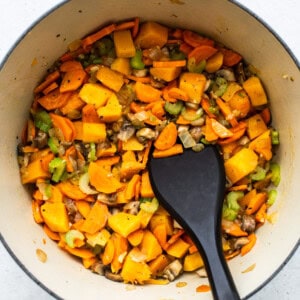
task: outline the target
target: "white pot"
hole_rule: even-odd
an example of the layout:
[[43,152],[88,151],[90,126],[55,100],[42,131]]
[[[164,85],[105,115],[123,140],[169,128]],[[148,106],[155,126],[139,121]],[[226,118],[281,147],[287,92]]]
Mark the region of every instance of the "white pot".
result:
[[[0,72],[0,127],[1,133],[0,146],[1,152],[0,185],[1,237],[7,247],[19,263],[43,286],[56,296],[66,299],[136,299],[211,299],[210,293],[200,294],[195,292],[195,287],[207,281],[195,275],[184,276],[179,280],[188,282],[188,288],[178,289],[174,283],[164,286],[137,286],[133,288],[122,284],[109,281],[84,269],[80,263],[59,249],[55,243],[48,240],[44,245],[45,233],[34,223],[31,213],[30,196],[20,182],[18,165],[16,158],[16,148],[20,134],[32,101],[32,90],[58,56],[64,53],[68,44],[107,23],[139,16],[143,20],[149,19],[173,26],[192,29],[206,34],[243,54],[246,60],[252,63],[259,71],[272,104],[273,122],[280,133],[281,144],[277,159],[281,166],[281,183],[278,190],[279,196],[272,210],[277,216],[274,224],[268,223],[258,230],[258,241],[253,251],[243,257],[238,257],[228,263],[240,296],[245,297],[251,294],[269,279],[288,258],[299,242],[300,230],[299,176],[300,162],[299,150],[300,146],[300,107],[298,100],[300,93],[300,81],[299,66],[276,37],[254,17],[232,2],[220,0],[185,0],[183,5],[176,4],[172,1],[156,1],[112,0],[108,1],[94,0],[76,0],[67,3],[59,7],[36,24],[24,37],[10,54]],[[44,265],[35,257],[36,248],[43,248],[49,259]],[[256,263],[255,268],[250,272],[242,273],[246,268]],[[33,59],[39,64],[32,66]]]

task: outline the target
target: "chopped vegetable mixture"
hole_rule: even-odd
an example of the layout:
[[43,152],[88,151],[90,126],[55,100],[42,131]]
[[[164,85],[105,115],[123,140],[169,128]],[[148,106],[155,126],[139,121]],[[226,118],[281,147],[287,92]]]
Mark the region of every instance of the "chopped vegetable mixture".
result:
[[115,281],[137,284],[165,284],[177,278],[184,272],[193,272],[205,267],[202,258],[190,237],[159,203],[152,190],[147,167],[150,148],[154,147],[153,156],[157,158],[178,155],[188,148],[201,152],[209,144],[217,145],[224,159],[227,182],[222,218],[222,234],[224,255],[228,259],[248,253],[256,243],[256,230],[266,222],[268,209],[275,201],[280,180],[280,167],[272,159],[279,144],[279,133],[272,127],[269,101],[261,80],[240,54],[207,37],[189,30],[168,27],[151,21],[140,23],[139,17],[131,20],[109,25],[90,35],[69,45],[69,50],[58,59],[42,82],[34,90],[34,97],[29,118],[22,133],[22,140],[18,147],[18,157],[22,184],[32,186],[32,211],[35,222],[41,225],[49,238],[57,242],[58,247],[81,260],[84,267]]

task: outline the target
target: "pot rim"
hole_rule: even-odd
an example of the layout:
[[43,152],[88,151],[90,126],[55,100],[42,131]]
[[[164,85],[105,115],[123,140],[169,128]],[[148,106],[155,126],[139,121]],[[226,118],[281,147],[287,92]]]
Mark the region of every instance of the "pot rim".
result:
[[[298,59],[291,49],[287,44],[275,30],[265,21],[252,10],[236,0],[227,0],[231,3],[243,10],[256,20],[268,30],[283,47],[287,52],[299,70],[300,70],[300,58]],[[71,0],[60,0],[60,2],[52,7],[42,14],[31,23],[16,39],[7,52],[3,57],[0,62],[0,73],[10,56],[14,50],[28,33],[43,20],[53,12],[61,7]],[[15,254],[6,241],[4,237],[0,231],[0,240],[4,247],[12,258],[17,264],[24,272],[31,279],[51,296],[57,299],[63,299],[49,288],[36,277],[34,276],[32,272],[28,269],[24,265]],[[247,295],[246,295],[244,299],[249,299],[260,290],[275,278],[277,274],[281,271],[295,253],[300,246],[300,236],[295,245],[291,250],[289,254],[286,258],[273,273],[271,276],[270,276],[251,292]]]

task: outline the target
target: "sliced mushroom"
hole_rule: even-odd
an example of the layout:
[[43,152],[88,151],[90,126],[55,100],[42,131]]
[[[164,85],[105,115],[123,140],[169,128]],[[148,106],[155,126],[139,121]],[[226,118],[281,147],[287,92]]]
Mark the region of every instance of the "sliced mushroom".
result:
[[105,265],[102,263],[98,261],[94,263],[91,267],[92,272],[96,273],[100,275],[104,276],[105,272]]
[[199,277],[203,278],[207,278],[208,277],[207,274],[206,270],[204,267],[199,269],[195,272],[197,273]]
[[121,275],[119,274],[115,274],[108,270],[105,270],[104,275],[107,279],[117,282],[123,282],[123,279]]
[[135,132],[135,128],[127,121],[126,123],[125,121],[119,132],[117,136],[118,139],[122,141],[126,141],[131,138],[134,134]]
[[224,78],[228,81],[236,81],[235,75],[232,69],[230,68],[223,68],[225,69],[221,69],[216,72],[216,76],[220,76]]
[[196,126],[194,128],[193,126],[190,130],[190,133],[193,138],[196,142],[197,144],[203,136],[203,132],[200,126]]
[[33,140],[33,146],[39,148],[37,149],[42,149],[46,147],[48,142],[48,137],[47,133],[44,132],[39,130],[36,137]]
[[125,212],[129,213],[133,215],[136,215],[138,212],[139,207],[140,203],[139,201],[132,201],[124,205],[123,210]]
[[143,143],[144,142],[148,140],[154,140],[156,138],[157,134],[154,130],[147,127],[145,127],[137,131],[136,136],[139,141]]
[[242,237],[235,239],[233,243],[233,249],[235,250],[239,249],[246,244],[249,243],[249,239],[246,237]]
[[173,281],[182,273],[183,269],[181,262],[177,259],[172,262],[164,269],[163,273],[163,277],[169,280],[169,281]]
[[108,205],[109,206],[113,206],[117,205],[117,194],[115,193],[111,194],[99,193],[97,196],[97,200]]
[[245,213],[242,217],[242,222],[241,226],[242,230],[246,231],[246,232],[250,233],[254,231],[256,227],[256,222],[254,217],[250,215],[245,215]]

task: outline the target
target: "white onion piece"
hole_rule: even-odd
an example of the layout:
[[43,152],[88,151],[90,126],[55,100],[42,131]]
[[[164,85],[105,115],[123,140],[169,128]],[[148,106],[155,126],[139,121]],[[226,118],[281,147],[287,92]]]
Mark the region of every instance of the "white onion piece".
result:
[[79,182],[79,186],[80,190],[86,194],[90,195],[94,194],[98,194],[98,191],[95,190],[90,187],[89,182],[89,174],[86,172],[80,176]]

